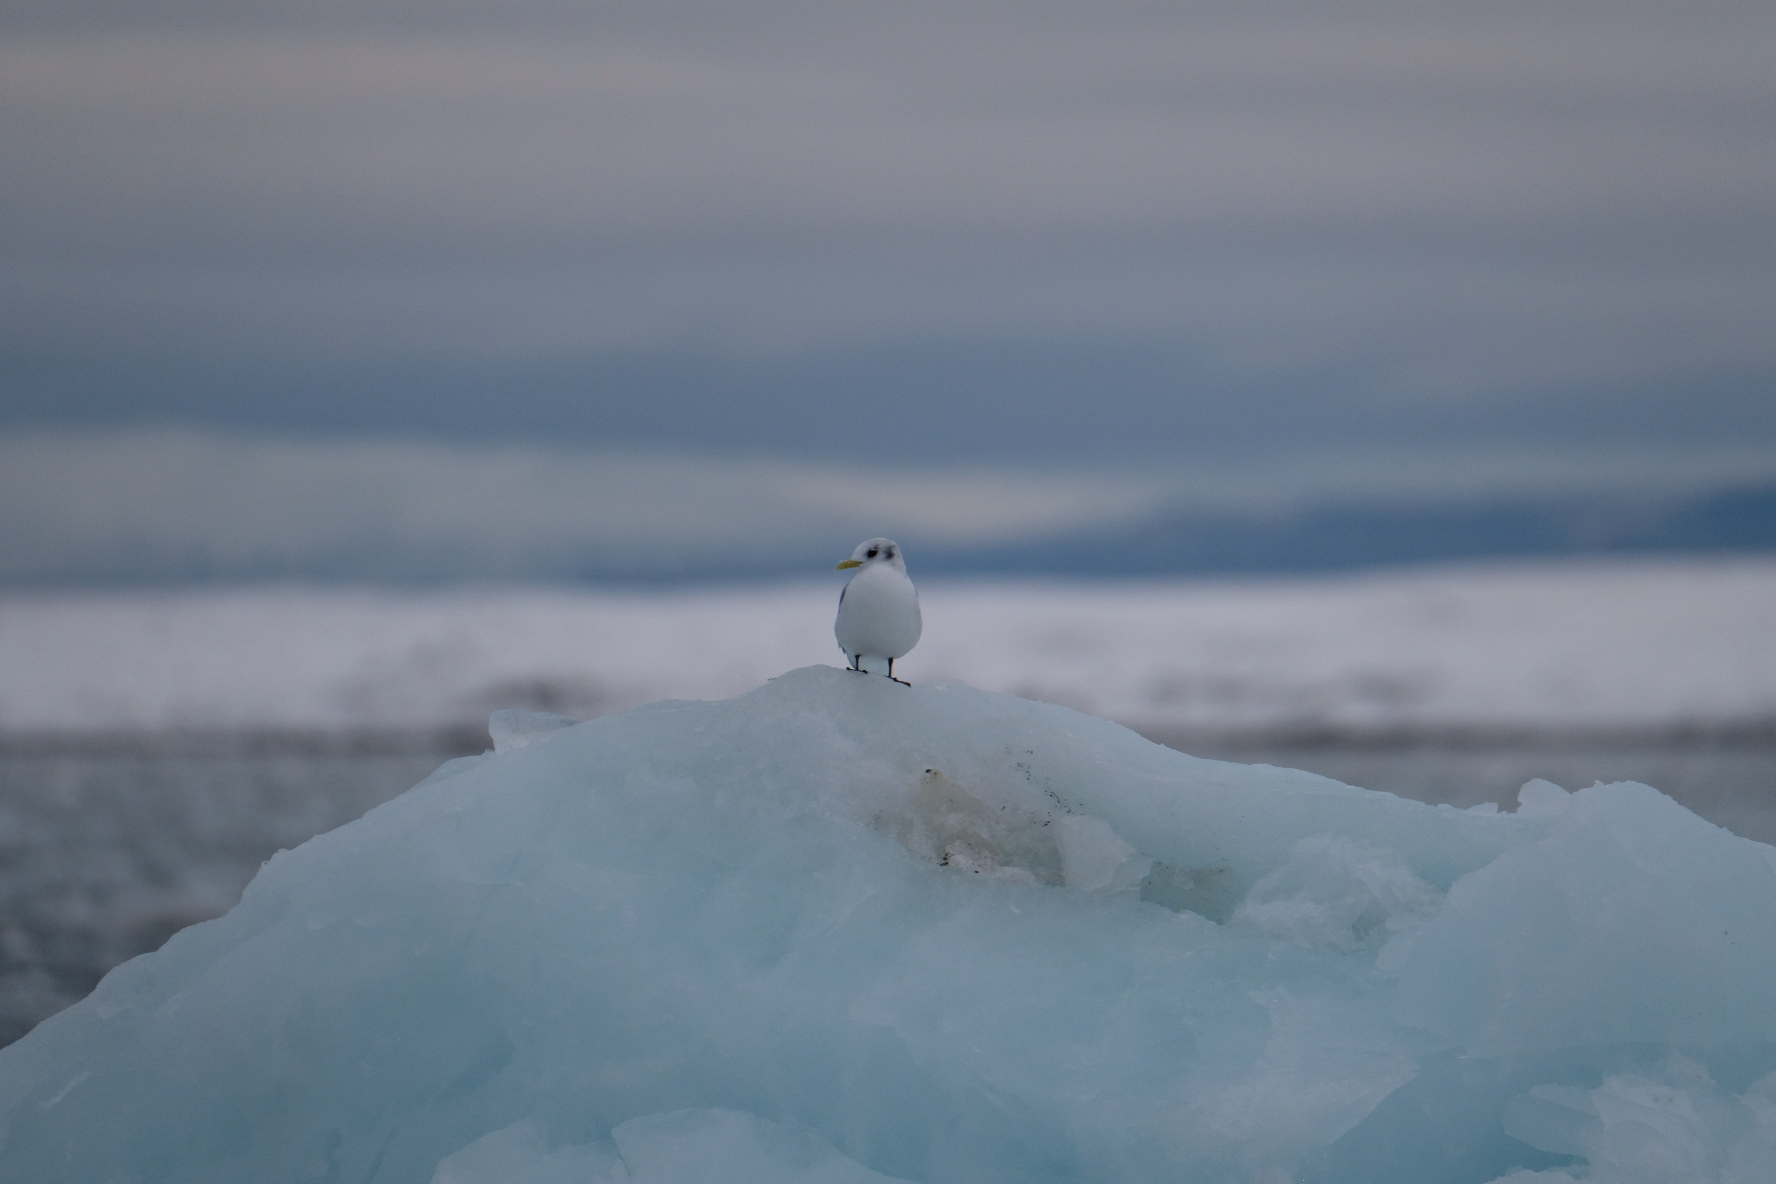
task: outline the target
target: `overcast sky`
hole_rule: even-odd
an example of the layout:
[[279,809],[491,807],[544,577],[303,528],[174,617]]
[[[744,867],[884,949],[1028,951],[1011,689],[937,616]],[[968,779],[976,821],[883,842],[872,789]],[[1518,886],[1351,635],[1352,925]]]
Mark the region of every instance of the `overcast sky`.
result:
[[[1764,2],[1462,3],[813,3],[289,2],[9,3],[0,20],[0,431],[190,427],[257,438],[290,434],[741,454],[816,463],[1158,470],[1213,462],[1234,473],[1294,470],[1309,456],[1331,483],[1373,481],[1378,471],[1494,472],[1498,486],[1580,469],[1632,483],[1776,469],[1776,13]],[[141,464],[165,462],[148,437]]]

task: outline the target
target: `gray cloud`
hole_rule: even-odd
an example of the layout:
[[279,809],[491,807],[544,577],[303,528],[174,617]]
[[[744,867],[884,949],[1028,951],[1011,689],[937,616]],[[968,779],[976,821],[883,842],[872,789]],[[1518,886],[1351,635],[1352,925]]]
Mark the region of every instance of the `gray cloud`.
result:
[[1776,186],[1767,139],[1776,117],[1771,15],[1756,5],[1487,5],[1434,15],[1415,5],[811,5],[159,5],[68,8],[14,5],[0,36],[4,154],[0,349],[192,356],[537,358],[640,348],[780,353],[905,340],[1033,336],[1179,342],[1236,379],[1362,366],[1378,387],[1428,399],[1776,367]]
[[[697,454],[358,439],[284,439],[185,432],[0,435],[0,586],[283,578],[375,580],[744,578],[825,572],[859,538],[886,533],[948,570],[1088,571],[1052,546],[1110,539],[1113,550],[1170,521],[1286,526],[1291,515],[1327,504],[1459,505],[1500,496],[1632,514],[1710,481],[1776,487],[1776,459],[1757,447],[1561,449],[1397,451],[1301,449],[1256,465],[1244,454],[1182,468],[1056,472],[1019,467],[894,465],[873,457],[828,461],[748,459]],[[1212,561],[1186,549],[1163,558],[1174,565]],[[1451,537],[1450,554],[1474,541]],[[1377,532],[1395,529],[1384,513]]]
[[921,471],[875,465],[747,460],[707,456],[507,446],[457,446],[381,440],[305,441],[163,432],[0,437],[0,583],[209,577],[501,578],[776,574],[805,562],[808,574],[828,570],[855,540],[887,529],[942,547],[994,544],[1138,519],[1176,495],[1180,483],[1151,475],[1046,475],[982,468]]

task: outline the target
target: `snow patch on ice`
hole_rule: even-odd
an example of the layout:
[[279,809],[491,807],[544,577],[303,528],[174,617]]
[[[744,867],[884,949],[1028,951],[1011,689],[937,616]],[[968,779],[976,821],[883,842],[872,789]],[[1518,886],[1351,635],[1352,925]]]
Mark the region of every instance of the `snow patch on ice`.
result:
[[1049,829],[1055,818],[1051,813],[999,795],[988,799],[956,782],[937,768],[926,768],[920,775],[912,799],[874,814],[874,824],[929,862],[961,871],[989,875],[1019,883],[1059,883],[1055,833]]

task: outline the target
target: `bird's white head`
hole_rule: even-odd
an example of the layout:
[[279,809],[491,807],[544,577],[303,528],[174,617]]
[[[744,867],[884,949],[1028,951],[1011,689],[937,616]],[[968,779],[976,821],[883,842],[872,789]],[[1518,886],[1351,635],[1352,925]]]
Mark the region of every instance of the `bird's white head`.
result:
[[859,544],[850,558],[837,564],[837,569],[841,570],[886,564],[905,574],[905,563],[898,544],[886,538],[874,538]]

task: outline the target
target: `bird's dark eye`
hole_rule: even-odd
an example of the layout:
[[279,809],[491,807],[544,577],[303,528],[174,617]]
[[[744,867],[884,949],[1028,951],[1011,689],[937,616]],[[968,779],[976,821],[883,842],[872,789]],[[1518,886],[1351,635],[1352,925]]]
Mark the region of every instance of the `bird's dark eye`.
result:
[[867,553],[867,557],[872,558],[876,557],[878,553],[878,549],[872,548]]

